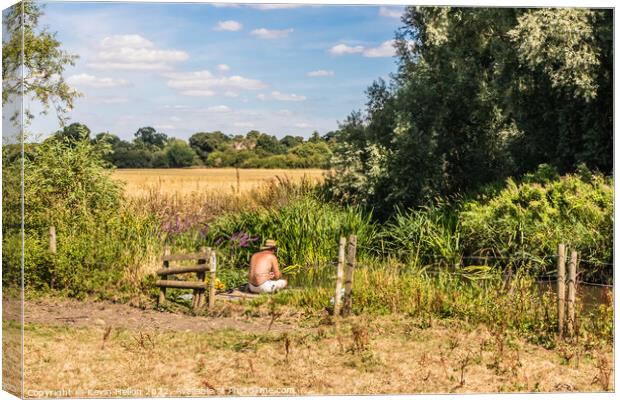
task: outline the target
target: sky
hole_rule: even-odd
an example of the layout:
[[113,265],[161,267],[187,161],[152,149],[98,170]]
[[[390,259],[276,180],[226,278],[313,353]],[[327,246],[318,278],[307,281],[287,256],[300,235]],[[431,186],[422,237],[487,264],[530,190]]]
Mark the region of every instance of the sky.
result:
[[[227,134],[243,134],[254,129],[281,137],[288,134],[309,137],[315,129],[323,134],[336,128],[352,111],[362,109],[366,101],[365,90],[377,78],[386,78],[397,69],[392,39],[400,23],[403,6],[314,6],[261,4],[257,5],[157,3],[78,3],[44,2],[41,24],[56,32],[64,50],[80,56],[74,66],[66,69],[64,76],[68,83],[83,94],[69,115],[71,122],[85,123],[94,134],[107,131],[129,140],[139,127],[152,126],[170,136],[187,139],[195,132],[219,130]],[[34,118],[30,131],[46,135],[58,129],[58,121],[53,114]]]

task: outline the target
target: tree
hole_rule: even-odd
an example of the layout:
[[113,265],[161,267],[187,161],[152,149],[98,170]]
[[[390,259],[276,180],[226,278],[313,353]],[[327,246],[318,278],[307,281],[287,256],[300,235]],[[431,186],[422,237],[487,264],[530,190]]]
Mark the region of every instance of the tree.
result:
[[92,141],[93,144],[104,143],[108,143],[113,149],[121,143],[121,139],[116,135],[113,134],[109,132],[99,132]]
[[213,132],[200,132],[196,133],[190,137],[189,142],[190,147],[195,150],[199,157],[205,162],[207,161],[209,154],[217,150],[224,150],[227,145],[231,141],[230,137],[219,131],[215,131]]
[[[3,87],[2,94],[3,105],[17,96],[31,96],[43,105],[43,115],[53,108],[62,126],[66,120],[66,113],[73,108],[75,98],[81,95],[66,83],[62,75],[66,67],[73,64],[78,57],[62,50],[61,43],[56,39],[56,34],[38,26],[40,18],[42,14],[41,7],[35,0],[23,0],[9,8],[4,17],[4,25],[8,32],[8,39],[3,43],[2,56]],[[25,117],[28,121],[34,117],[29,110],[25,110]],[[22,65],[24,75],[22,80]]]
[[[572,171],[581,163],[608,173],[612,171],[612,12],[608,10],[408,7],[402,18],[404,25],[398,32],[396,39],[399,67],[389,83],[379,80],[368,88],[366,110],[362,113],[353,113],[341,127],[337,135],[342,144],[335,147],[335,172],[332,182],[339,192],[351,194],[365,186],[378,210],[391,210],[392,205],[419,206],[433,201],[437,197],[475,191],[485,185],[512,175],[520,176],[547,162],[563,173]],[[347,161],[356,168],[347,168]]]
[[83,140],[89,140],[91,131],[86,125],[76,122],[64,127],[62,130],[57,131],[54,135],[57,138],[63,140],[68,140],[72,142]]
[[165,149],[165,158],[167,162],[167,166],[175,168],[193,166],[197,160],[196,154],[192,148],[184,140],[177,139],[170,140]]
[[280,141],[280,143],[289,149],[294,147],[303,143],[304,141],[303,137],[299,136],[285,135]]
[[257,137],[256,142],[256,149],[261,149],[270,154],[282,154],[286,152],[286,149],[275,136],[270,135],[262,133]]
[[142,127],[134,134],[135,138],[135,144],[139,146],[144,146],[146,147],[163,149],[168,141],[168,136],[164,133],[159,133],[152,127]]
[[317,143],[321,141],[321,137],[317,130],[313,131],[311,138],[308,141],[313,143]]

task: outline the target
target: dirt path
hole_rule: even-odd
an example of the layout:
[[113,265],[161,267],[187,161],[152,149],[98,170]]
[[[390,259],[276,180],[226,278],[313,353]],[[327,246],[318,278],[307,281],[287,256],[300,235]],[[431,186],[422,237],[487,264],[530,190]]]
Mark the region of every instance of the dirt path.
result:
[[[226,317],[206,317],[159,311],[148,309],[144,310],[124,304],[105,302],[83,301],[61,299],[39,299],[26,301],[24,318],[26,324],[31,323],[58,326],[87,327],[102,326],[139,330],[144,329],[155,329],[165,331],[174,331],[199,332],[232,329],[249,332],[265,332],[269,329],[270,317],[253,318],[237,315]],[[284,322],[275,321],[272,325],[270,331],[281,332],[292,330],[294,326]]]

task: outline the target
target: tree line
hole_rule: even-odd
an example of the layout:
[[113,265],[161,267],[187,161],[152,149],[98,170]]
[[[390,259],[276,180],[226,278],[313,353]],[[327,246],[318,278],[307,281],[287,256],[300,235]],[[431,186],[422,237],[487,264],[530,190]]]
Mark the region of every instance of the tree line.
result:
[[81,140],[88,140],[94,145],[105,145],[108,149],[104,157],[110,163],[118,168],[177,168],[195,166],[255,168],[328,168],[331,156],[331,148],[335,143],[333,131],[321,137],[317,131],[307,140],[300,136],[287,135],[280,139],[272,135],[254,130],[249,131],[246,135],[228,135],[220,131],[194,133],[187,141],[172,137],[151,127],[141,127],[135,133],[132,141],[124,140],[109,132],[101,132],[91,137],[91,131],[86,125],[75,122],[52,134],[53,138],[72,141]]
[[338,133],[340,143],[334,150],[333,165],[336,171],[330,181],[335,195],[345,200],[369,205],[389,213],[395,207],[416,207],[436,203],[437,199],[484,192],[488,185],[504,182],[507,177],[519,178],[545,164],[561,174],[573,172],[581,166],[607,174],[613,173],[613,11],[608,9],[408,7],[402,17],[402,26],[396,33],[398,69],[387,82],[379,79],[368,88],[366,110],[351,113]]

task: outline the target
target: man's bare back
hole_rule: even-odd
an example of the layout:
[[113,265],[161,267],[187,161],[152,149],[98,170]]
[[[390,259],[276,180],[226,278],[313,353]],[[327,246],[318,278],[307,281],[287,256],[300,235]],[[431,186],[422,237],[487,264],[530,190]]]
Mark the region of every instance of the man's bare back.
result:
[[249,281],[252,285],[259,286],[265,282],[272,279],[280,279],[281,275],[277,258],[272,250],[264,250],[254,254],[251,258],[250,265]]
[[279,264],[276,255],[276,242],[273,240],[267,240],[261,250],[252,256],[250,262],[249,283],[248,287],[250,292],[257,293],[273,293],[287,286],[287,281],[283,279],[279,268]]

